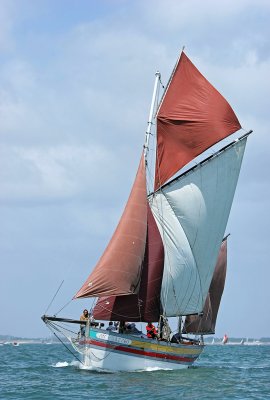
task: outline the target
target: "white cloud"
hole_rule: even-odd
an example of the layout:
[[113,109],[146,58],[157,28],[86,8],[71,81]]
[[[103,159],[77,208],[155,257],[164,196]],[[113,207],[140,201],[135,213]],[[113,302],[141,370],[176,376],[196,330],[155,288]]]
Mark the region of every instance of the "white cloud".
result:
[[[112,185],[116,183],[114,163],[117,163],[117,156],[103,148],[96,146],[77,147],[73,146],[62,145],[48,148],[44,147],[14,147],[2,147],[1,160],[5,167],[1,169],[1,199],[7,201],[26,202],[27,200],[32,204],[38,201],[42,203],[49,202],[68,201],[73,198],[79,199],[83,196],[89,196],[89,201],[97,201],[98,195],[96,188],[100,189],[105,181],[107,189],[111,189]],[[108,170],[104,167],[108,165]]]

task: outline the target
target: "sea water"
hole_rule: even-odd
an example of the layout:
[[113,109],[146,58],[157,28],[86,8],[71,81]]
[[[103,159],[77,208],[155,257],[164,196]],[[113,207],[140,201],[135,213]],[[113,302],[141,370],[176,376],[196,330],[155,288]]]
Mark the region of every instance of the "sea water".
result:
[[0,399],[33,399],[37,400],[48,399],[89,399],[93,400],[114,399],[145,399],[149,400],[160,399],[208,399],[253,399],[260,400],[270,399],[270,346],[266,345],[251,346],[239,345],[208,345],[193,368],[175,371],[159,370],[119,373],[105,373],[83,368],[81,364],[60,344],[21,344],[17,346],[7,345],[0,346]]

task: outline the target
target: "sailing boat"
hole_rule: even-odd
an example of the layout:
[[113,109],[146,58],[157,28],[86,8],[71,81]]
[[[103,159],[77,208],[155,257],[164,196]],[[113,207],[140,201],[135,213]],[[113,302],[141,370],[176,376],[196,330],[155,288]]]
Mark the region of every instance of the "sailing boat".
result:
[[224,334],[224,336],[222,340],[222,344],[224,345],[227,344],[228,340],[228,338],[227,334]]
[[[204,348],[203,335],[213,333],[219,304],[224,284],[224,272],[216,272],[216,264],[224,263],[226,240],[222,243],[236,187],[247,138],[251,131],[224,145],[221,141],[242,128],[230,105],[198,70],[182,50],[160,102],[158,94],[162,76],[157,72],[144,145],[136,177],[127,203],[119,223],[108,245],[96,266],[74,297],[76,299],[93,297],[98,299],[93,311],[93,318],[97,320],[120,322],[121,330],[116,332],[105,330],[92,321],[81,321],[45,315],[41,318],[52,329],[60,330],[58,323],[78,323],[86,325],[85,335],[75,339],[66,334],[75,350],[81,355],[81,361],[85,366],[115,371],[140,370],[151,367],[177,369],[189,367],[197,360]],[[130,334],[125,328],[125,322],[158,322],[158,338],[149,339],[140,332]],[[148,159],[150,143],[150,135],[155,138],[155,173],[150,170]],[[179,317],[178,339],[173,341],[170,334],[169,317]],[[209,156],[204,155],[206,150],[218,143],[220,148]],[[196,157],[202,158],[194,166],[189,165]],[[201,336],[183,336],[192,332]],[[223,261],[219,261],[218,256],[221,251]]]

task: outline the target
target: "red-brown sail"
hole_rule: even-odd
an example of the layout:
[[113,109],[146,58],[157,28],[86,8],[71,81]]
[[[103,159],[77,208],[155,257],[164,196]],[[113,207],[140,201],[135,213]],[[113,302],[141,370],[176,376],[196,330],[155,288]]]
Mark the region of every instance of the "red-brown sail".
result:
[[231,107],[225,99],[204,77],[191,62],[184,52],[182,53],[166,92],[157,115],[157,147],[155,181],[155,191],[180,169],[194,158],[216,143],[240,129],[241,125]]
[[160,291],[162,280],[164,260],[164,252],[162,240],[155,221],[149,206],[148,207],[148,218],[147,241],[139,292],[140,293],[128,296],[117,296],[103,297],[99,299],[93,311],[94,318],[100,320],[129,321],[158,321],[161,312],[160,295]]
[[95,297],[110,295],[123,295],[137,293],[141,272],[142,263],[144,258],[146,240],[147,224],[147,204],[146,181],[144,161],[144,157],[142,156],[134,184],[131,193],[120,221],[106,249],[95,268],[74,298]]
[[221,247],[213,276],[205,303],[202,316],[187,316],[185,322],[182,333],[207,334],[215,334],[215,328],[218,311],[225,283],[227,264],[227,240],[223,240]]

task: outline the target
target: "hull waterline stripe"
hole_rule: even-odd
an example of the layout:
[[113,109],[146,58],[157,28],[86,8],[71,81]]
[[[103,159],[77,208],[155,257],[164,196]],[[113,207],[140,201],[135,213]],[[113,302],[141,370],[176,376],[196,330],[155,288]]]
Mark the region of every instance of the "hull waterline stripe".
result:
[[195,361],[197,357],[198,356],[187,358],[189,357],[183,357],[166,354],[149,352],[142,350],[133,349],[122,346],[117,345],[113,345],[93,340],[88,340],[83,343],[110,349],[117,351],[145,356],[153,358],[159,358],[165,361],[167,360],[171,360],[180,362],[191,363]]

